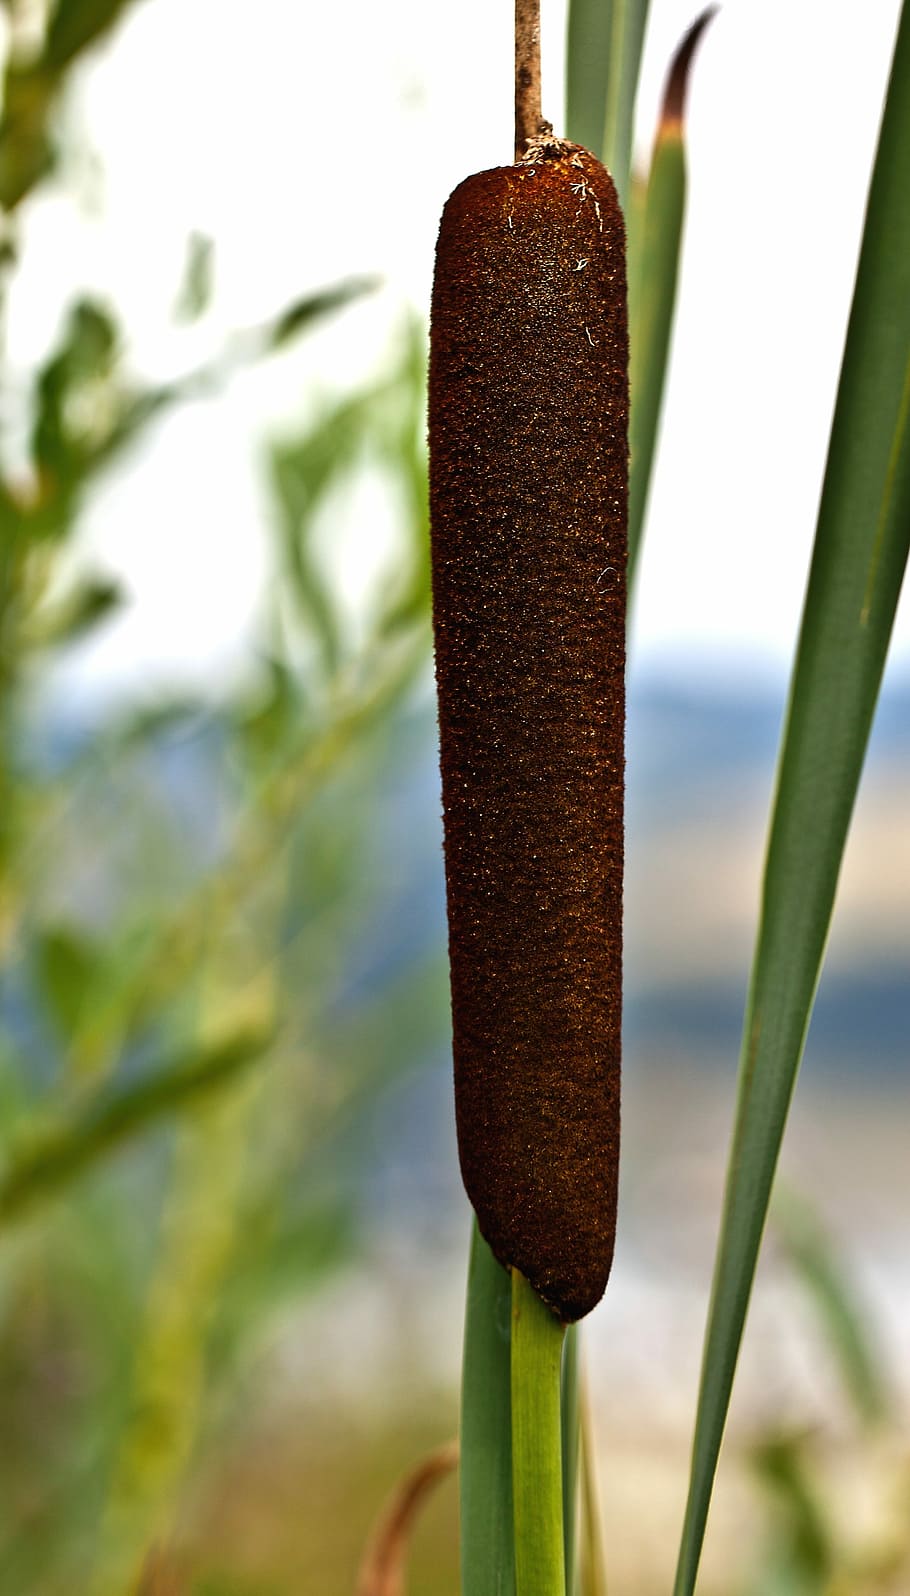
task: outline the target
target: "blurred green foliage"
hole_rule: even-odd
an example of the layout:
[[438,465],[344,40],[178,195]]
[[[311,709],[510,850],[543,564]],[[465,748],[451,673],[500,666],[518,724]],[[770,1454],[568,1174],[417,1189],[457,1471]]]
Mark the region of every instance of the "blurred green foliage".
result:
[[[358,1108],[411,1060],[428,1023],[412,982],[350,999],[340,1027],[324,1021],[344,975],[345,948],[362,939],[378,908],[369,819],[374,796],[406,752],[428,659],[423,333],[406,327],[397,364],[368,391],[337,402],[310,429],[275,444],[268,456],[276,575],[249,679],[216,703],[168,700],[62,728],[47,717],[47,688],[67,650],[117,614],[126,595],[81,556],[81,518],[97,487],[128,453],[138,462],[153,423],[299,338],[374,285],[354,280],[297,300],[260,327],[239,331],[212,365],[151,389],[129,373],[128,336],[113,307],[76,290],[55,349],[33,377],[28,471],[0,477],[0,1413],[0,1588],[18,1596],[163,1590],[170,1538],[188,1489],[200,1490],[235,1423],[247,1363],[272,1319],[357,1253],[356,1193],[325,1177],[325,1157]],[[18,48],[14,4],[0,136],[0,202],[6,217],[5,283],[16,270],[16,213],[55,168],[57,108],[73,65],[130,10],[123,0],[58,0],[39,50]],[[356,639],[347,625],[338,574],[319,561],[313,530],[351,471],[381,471],[400,503],[399,542]],[[215,289],[212,243],[192,237],[173,315],[182,324],[201,316]],[[192,1590],[274,1590],[215,1571],[193,1575]],[[440,972],[430,967],[415,983],[436,1002]]]

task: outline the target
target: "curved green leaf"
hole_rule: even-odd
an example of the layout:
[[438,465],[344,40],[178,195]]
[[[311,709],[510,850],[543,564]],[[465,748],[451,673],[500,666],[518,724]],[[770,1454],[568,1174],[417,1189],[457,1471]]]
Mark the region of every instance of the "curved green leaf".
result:
[[781,756],[764,880],[761,917],[745,1019],[738,1105],[706,1336],[689,1493],[675,1587],[676,1596],[692,1596],[713,1483],[774,1172],[824,952],[844,846],[864,757],[910,543],[910,4],[903,6],[869,198]]
[[685,100],[692,59],[701,38],[717,7],[706,9],[683,38],[669,71],[652,157],[640,233],[630,254],[630,450],[628,579],[631,587],[637,562],[662,403],[674,313],[686,199]]

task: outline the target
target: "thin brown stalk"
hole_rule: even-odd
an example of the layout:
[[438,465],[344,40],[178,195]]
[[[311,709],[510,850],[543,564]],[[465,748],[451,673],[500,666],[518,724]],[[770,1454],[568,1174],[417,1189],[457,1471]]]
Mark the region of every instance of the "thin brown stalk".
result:
[[405,1563],[414,1522],[429,1490],[456,1467],[458,1459],[458,1444],[454,1440],[426,1457],[396,1488],[373,1531],[358,1573],[355,1596],[403,1596]]
[[515,159],[519,160],[525,155],[528,142],[538,137],[543,130],[541,86],[540,21],[540,0],[515,0]]

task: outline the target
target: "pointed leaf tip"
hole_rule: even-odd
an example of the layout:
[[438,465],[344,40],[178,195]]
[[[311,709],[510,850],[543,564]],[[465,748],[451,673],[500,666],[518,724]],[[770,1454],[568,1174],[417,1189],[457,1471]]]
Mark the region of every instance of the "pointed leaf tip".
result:
[[686,96],[692,62],[697,48],[708,26],[720,8],[716,3],[705,8],[683,37],[673,58],[666,82],[660,118],[660,129],[663,134],[672,128],[679,128],[684,121]]

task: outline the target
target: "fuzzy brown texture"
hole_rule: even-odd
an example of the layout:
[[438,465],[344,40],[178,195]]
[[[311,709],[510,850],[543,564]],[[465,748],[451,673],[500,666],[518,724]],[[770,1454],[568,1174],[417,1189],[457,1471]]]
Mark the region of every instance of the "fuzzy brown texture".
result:
[[613,1253],[619,1149],[628,363],[623,222],[612,182],[596,158],[577,146],[553,142],[534,160],[474,175],[454,190],[441,221],[432,304],[429,419],[433,586],[450,945],[457,1125],[462,1173],[483,1234],[502,1264],[517,1267],[565,1322],[589,1312],[604,1291]]

